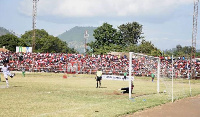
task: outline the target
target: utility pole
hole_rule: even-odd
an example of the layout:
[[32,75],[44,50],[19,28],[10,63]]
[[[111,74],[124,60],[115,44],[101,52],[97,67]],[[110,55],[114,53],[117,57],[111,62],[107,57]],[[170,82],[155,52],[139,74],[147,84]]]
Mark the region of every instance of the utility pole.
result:
[[40,0],[33,0],[33,7],[32,20],[33,36],[32,37],[32,51],[36,50],[35,49],[35,39],[36,35],[35,37],[36,22],[37,8],[37,2]]
[[87,45],[86,41],[87,41],[89,37],[89,33],[88,35],[87,29],[84,34],[85,41],[85,45],[84,52],[86,54]]
[[191,72],[191,78],[194,78],[195,72],[195,68],[194,70],[195,67],[195,63],[194,65],[196,50],[196,45],[197,31],[197,27],[198,13],[198,4],[199,0],[194,0],[194,7],[193,20],[193,24],[192,39],[192,47],[191,51],[192,49],[191,56],[191,69],[192,67]]

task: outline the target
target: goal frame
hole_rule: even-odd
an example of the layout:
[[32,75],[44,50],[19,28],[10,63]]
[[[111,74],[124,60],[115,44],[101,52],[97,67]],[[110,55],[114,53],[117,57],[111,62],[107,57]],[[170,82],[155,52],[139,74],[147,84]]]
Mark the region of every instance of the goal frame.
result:
[[[135,83],[134,82],[134,76],[132,76],[132,63],[133,54],[137,55],[135,54],[137,54],[141,56],[147,56],[145,57],[153,58],[157,60],[157,93],[161,92],[160,91],[160,58],[159,57],[155,57],[142,54],[135,53],[133,52],[129,52],[129,99],[131,99],[132,98],[131,93],[131,82]],[[133,79],[130,78],[132,77]]]

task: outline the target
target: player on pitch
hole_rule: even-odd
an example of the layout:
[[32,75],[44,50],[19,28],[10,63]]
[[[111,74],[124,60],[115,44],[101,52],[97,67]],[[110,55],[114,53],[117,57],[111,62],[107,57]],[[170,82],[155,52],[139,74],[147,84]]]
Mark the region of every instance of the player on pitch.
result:
[[[123,90],[121,93],[125,94],[123,93],[129,93],[129,87],[125,87],[118,90]],[[133,86],[133,81],[131,79],[131,95],[132,93],[132,92],[134,85]]]
[[4,75],[4,79],[5,77],[7,88],[9,86],[8,77],[9,75],[12,79],[15,75],[16,74],[11,74],[9,70],[9,67],[7,63],[4,63],[4,64],[1,70],[2,70],[2,71]]
[[99,68],[97,72],[96,77],[97,84],[96,88],[98,88],[98,85],[100,89],[102,77],[102,72],[100,68]]
[[154,73],[151,73],[152,82],[153,82],[155,77]]

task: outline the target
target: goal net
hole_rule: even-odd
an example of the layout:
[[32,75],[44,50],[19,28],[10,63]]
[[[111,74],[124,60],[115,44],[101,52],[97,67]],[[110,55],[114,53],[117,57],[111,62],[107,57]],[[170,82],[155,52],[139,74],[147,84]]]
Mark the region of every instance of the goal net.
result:
[[173,101],[176,100],[186,97],[190,96],[191,94],[190,74],[191,70],[190,65],[190,60],[189,60],[185,58],[180,57],[176,58],[172,56],[173,57],[166,57],[161,59],[161,65],[160,63],[161,68],[161,72],[160,77],[162,85],[161,86],[162,90],[161,88],[162,93],[166,93],[166,94],[168,97],[168,99]]
[[[135,84],[139,87],[143,87],[145,86],[147,88],[140,88],[140,92],[134,92],[137,93],[136,96],[149,95],[155,94],[160,91],[159,83],[160,69],[160,59],[157,57],[150,56],[138,53],[129,52],[129,75],[132,75],[136,77],[137,79],[137,81],[134,81],[134,85]],[[131,94],[129,94],[129,98],[131,98]],[[130,80],[129,84],[130,86],[130,82],[131,82]]]
[[[172,102],[175,100],[190,96],[191,94],[191,85],[189,75],[191,71],[189,65],[189,60],[180,58],[176,58],[170,57],[166,58],[156,57],[145,55],[143,54],[130,52],[129,55],[129,75],[133,75],[135,77],[134,82],[135,85],[138,85],[138,87],[147,87],[145,88],[140,88],[139,92],[134,92],[138,95],[135,96],[142,95],[149,95],[160,94],[158,95],[162,97],[160,98],[164,98],[167,100],[172,100]],[[131,94],[129,94],[129,98],[131,98]],[[131,80],[129,83],[130,88],[130,84]]]

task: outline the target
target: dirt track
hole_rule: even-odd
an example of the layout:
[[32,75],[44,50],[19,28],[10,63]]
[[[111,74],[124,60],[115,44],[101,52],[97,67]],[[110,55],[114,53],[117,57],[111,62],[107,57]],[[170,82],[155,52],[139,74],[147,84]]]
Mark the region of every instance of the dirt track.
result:
[[200,117],[200,95],[198,95],[198,96],[186,98],[186,99],[179,100],[174,102],[175,103],[170,103],[159,106],[142,111],[134,113],[125,117]]

